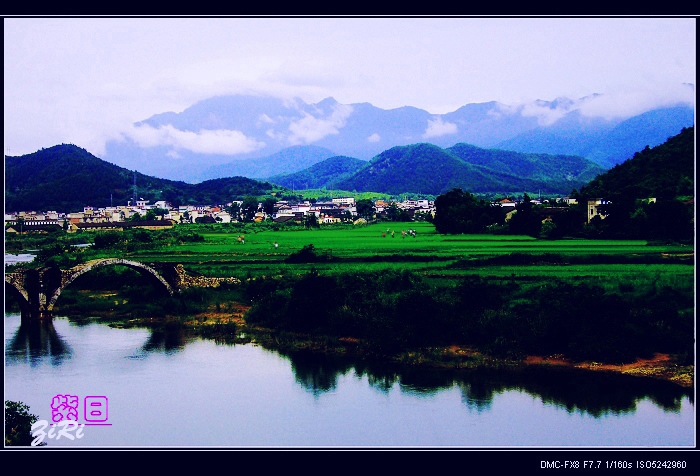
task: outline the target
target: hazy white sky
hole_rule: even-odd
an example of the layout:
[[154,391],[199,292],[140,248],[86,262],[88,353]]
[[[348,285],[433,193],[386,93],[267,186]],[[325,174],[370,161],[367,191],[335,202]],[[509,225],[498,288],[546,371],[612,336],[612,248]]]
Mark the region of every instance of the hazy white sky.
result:
[[696,68],[696,19],[684,18],[261,18],[4,18],[4,130],[5,154],[20,155],[62,143],[74,143],[101,157],[106,141],[129,129],[133,123],[165,111],[180,112],[197,101],[216,95],[244,92],[259,92],[317,102],[330,95],[343,104],[368,102],[385,110],[408,105],[442,115],[466,104],[495,100],[507,104],[567,97],[574,99],[600,92],[605,99],[591,104],[589,113],[629,115],[646,110],[650,106],[695,101]]

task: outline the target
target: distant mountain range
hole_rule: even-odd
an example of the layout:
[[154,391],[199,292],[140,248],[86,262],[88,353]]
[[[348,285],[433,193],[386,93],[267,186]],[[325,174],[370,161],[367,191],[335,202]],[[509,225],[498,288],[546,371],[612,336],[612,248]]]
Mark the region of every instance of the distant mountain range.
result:
[[244,160],[208,167],[202,172],[201,177],[224,177],[241,176],[253,178],[261,178],[298,171],[318,163],[323,160],[334,155],[332,151],[323,147],[313,146],[292,146],[270,156],[261,158]]
[[473,192],[505,193],[538,190],[550,194],[566,194],[578,187],[583,196],[615,197],[623,195],[643,198],[660,197],[693,196],[695,157],[694,127],[689,127],[655,147],[645,147],[608,171],[584,158],[564,155],[529,154],[493,149],[484,149],[467,144],[458,144],[444,149],[432,144],[422,143],[394,147],[379,154],[369,161],[340,156],[328,158],[299,172],[270,177],[267,183],[239,176],[209,180],[194,184],[152,177],[111,164],[74,145],[62,144],[22,156],[6,156],[5,161],[5,211],[78,211],[89,205],[98,207],[124,205],[134,196],[134,181],[137,197],[154,202],[164,200],[174,205],[190,204],[194,205],[223,204],[249,195],[260,196],[288,192],[283,188],[332,188],[350,191],[373,191],[397,195],[410,192],[436,195],[457,187]]
[[545,131],[529,131],[498,144],[498,148],[523,152],[535,149],[543,153],[580,155],[593,161],[606,168],[610,168],[632,157],[634,153],[643,149],[647,146],[652,147],[663,143],[670,137],[676,135],[685,127],[692,127],[694,123],[694,110],[686,105],[652,110],[632,117],[617,124],[611,128],[612,124],[594,120],[583,120],[578,112],[574,112],[568,117],[559,121]]
[[388,110],[378,108],[368,103],[342,104],[330,97],[313,105],[298,99],[290,100],[248,95],[210,97],[178,113],[170,112],[155,115],[134,125],[134,131],[121,139],[108,142],[104,159],[112,163],[150,175],[193,183],[209,179],[239,175],[251,178],[262,178],[298,172],[331,157],[344,156],[367,161],[394,147],[425,143],[447,148],[460,144],[526,153],[584,157],[607,169],[629,158],[636,151],[662,143],[685,127],[694,126],[694,110],[692,106],[681,104],[655,109],[624,119],[608,119],[584,115],[583,107],[601,98],[599,94],[576,100],[564,98],[514,106],[493,102],[468,104],[448,114],[432,114],[424,110],[409,106]]

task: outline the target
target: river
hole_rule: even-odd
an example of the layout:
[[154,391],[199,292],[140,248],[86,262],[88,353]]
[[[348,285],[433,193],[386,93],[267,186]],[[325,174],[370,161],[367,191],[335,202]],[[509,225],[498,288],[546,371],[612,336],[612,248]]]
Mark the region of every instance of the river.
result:
[[28,253],[20,254],[11,254],[5,253],[4,262],[5,260],[5,266],[9,265],[13,265],[18,263],[29,262],[33,261],[36,255]]
[[[19,314],[5,314],[5,399],[27,403],[31,412],[50,423],[54,396],[73,395],[79,423],[88,423],[79,439],[44,439],[48,446],[97,447],[442,447],[480,448],[609,447],[622,448],[651,447],[678,448],[695,446],[695,410],[692,390],[657,380],[584,371],[533,369],[526,371],[443,371],[397,367],[305,353],[285,355],[253,344],[230,345],[190,336],[180,329],[157,333],[147,329],[117,329],[98,322],[57,317],[51,322],[20,325]],[[84,406],[99,405],[95,418],[84,413]]]

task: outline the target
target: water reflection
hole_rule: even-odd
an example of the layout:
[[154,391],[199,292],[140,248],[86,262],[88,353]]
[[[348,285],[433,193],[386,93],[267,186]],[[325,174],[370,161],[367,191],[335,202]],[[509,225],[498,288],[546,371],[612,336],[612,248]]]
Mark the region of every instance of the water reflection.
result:
[[586,414],[598,418],[612,414],[617,415],[635,412],[639,402],[647,399],[667,412],[680,412],[682,402],[686,397],[693,403],[692,389],[679,386],[669,382],[653,379],[575,369],[532,367],[521,369],[491,369],[457,370],[428,369],[367,362],[354,362],[348,357],[328,356],[307,352],[284,352],[285,357],[289,358],[296,380],[302,387],[316,395],[335,390],[340,376],[345,375],[352,370],[358,378],[366,377],[371,387],[380,392],[386,393],[396,386],[404,393],[419,396],[430,396],[456,386],[462,394],[462,401],[467,408],[479,412],[490,409],[495,396],[510,391],[520,391],[541,399],[543,403],[564,409],[570,413]]
[[308,352],[297,352],[293,354],[282,354],[289,357],[296,382],[300,384],[303,388],[316,396],[336,389],[339,375],[344,375],[351,370],[353,366],[351,362],[344,358],[336,356],[327,356],[323,359],[318,359],[315,354]]
[[34,367],[46,362],[54,366],[58,366],[71,356],[72,352],[71,348],[57,332],[54,327],[52,319],[42,320],[37,319],[21,322],[13,337],[6,344],[6,362],[11,364],[22,363],[28,363]]
[[183,350],[188,342],[192,340],[191,332],[187,331],[179,322],[170,322],[164,326],[157,328],[151,329],[151,333],[149,337],[142,347],[143,352],[163,352],[167,354],[172,354]]
[[367,377],[368,382],[371,387],[380,392],[386,394],[390,391],[399,380],[399,375],[394,368],[383,363],[362,361],[355,364],[355,372],[358,378]]
[[[148,328],[150,334],[148,338],[141,348],[142,354],[146,354],[150,352],[162,352],[167,354],[171,354],[182,351],[194,338],[191,332],[184,328],[184,327],[179,321],[171,321],[162,326],[153,328]],[[73,326],[80,327],[87,327],[95,324],[106,323],[102,318],[78,316],[68,316],[68,320]]]

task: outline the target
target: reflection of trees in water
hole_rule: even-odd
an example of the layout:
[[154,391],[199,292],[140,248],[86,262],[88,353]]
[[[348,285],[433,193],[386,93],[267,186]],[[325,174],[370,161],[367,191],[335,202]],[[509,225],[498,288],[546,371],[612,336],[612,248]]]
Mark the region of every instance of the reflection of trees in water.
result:
[[684,397],[693,397],[690,390],[668,382],[605,372],[595,372],[573,369],[556,369],[540,367],[533,367],[518,371],[510,370],[492,371],[486,370],[470,371],[468,376],[457,382],[463,394],[463,399],[469,407],[473,405],[478,408],[490,405],[494,395],[510,390],[519,390],[541,399],[544,403],[563,408],[570,413],[584,413],[597,417],[609,414],[633,413],[639,401],[647,398],[665,411],[679,411]]
[[6,358],[8,362],[27,362],[34,366],[47,359],[54,366],[60,365],[64,359],[70,358],[72,351],[70,347],[56,331],[52,319],[40,320],[23,320],[12,338],[6,345]]
[[148,352],[156,352],[161,351],[167,353],[174,353],[183,349],[188,342],[191,334],[178,322],[171,322],[162,327],[151,329],[151,333],[149,337],[142,347],[143,351]]
[[679,412],[684,397],[693,395],[690,390],[665,381],[601,372],[563,370],[553,375],[544,368],[533,368],[526,377],[527,384],[523,389],[529,393],[539,396],[546,402],[565,407],[569,413],[577,412],[590,414],[597,417],[612,413],[616,414],[621,413],[634,412],[639,401],[647,398],[665,411]]
[[466,407],[478,411],[489,410],[496,395],[509,391],[521,391],[540,399],[544,403],[565,409],[568,413],[584,413],[598,418],[610,414],[635,412],[638,403],[646,398],[665,411],[679,412],[684,398],[692,398],[692,390],[664,381],[603,372],[594,372],[576,369],[561,369],[542,367],[531,367],[519,370],[503,369],[446,370],[410,367],[406,368],[384,363],[363,361],[354,362],[348,357],[330,356],[308,352],[286,354],[290,359],[296,382],[315,395],[336,389],[338,377],[353,369],[358,378],[366,376],[371,387],[386,394],[398,383],[401,392],[421,396],[433,395],[456,386],[462,394],[462,400]]
[[495,394],[502,390],[495,389],[489,380],[476,378],[468,380],[463,378],[456,380],[455,383],[461,391],[462,397],[462,402],[471,410],[475,410],[479,412],[490,409]]
[[439,371],[425,371],[427,370],[414,367],[408,367],[399,371],[399,380],[401,391],[405,393],[427,396],[436,394],[443,390],[451,388],[454,384],[454,378],[451,372]]
[[295,379],[302,387],[316,396],[329,391],[334,390],[337,386],[337,380],[340,375],[345,375],[352,367],[352,362],[345,358],[334,356],[322,356],[309,352],[295,352],[291,353],[284,353],[290,360]]
[[96,322],[99,322],[99,318],[90,317],[86,317],[81,315],[70,315],[66,317],[72,326],[73,325],[77,327],[86,327]]
[[388,365],[380,362],[369,362],[364,361],[355,363],[355,371],[357,376],[360,377],[366,376],[371,387],[383,393],[387,394],[399,379],[399,376],[396,372],[395,366]]

